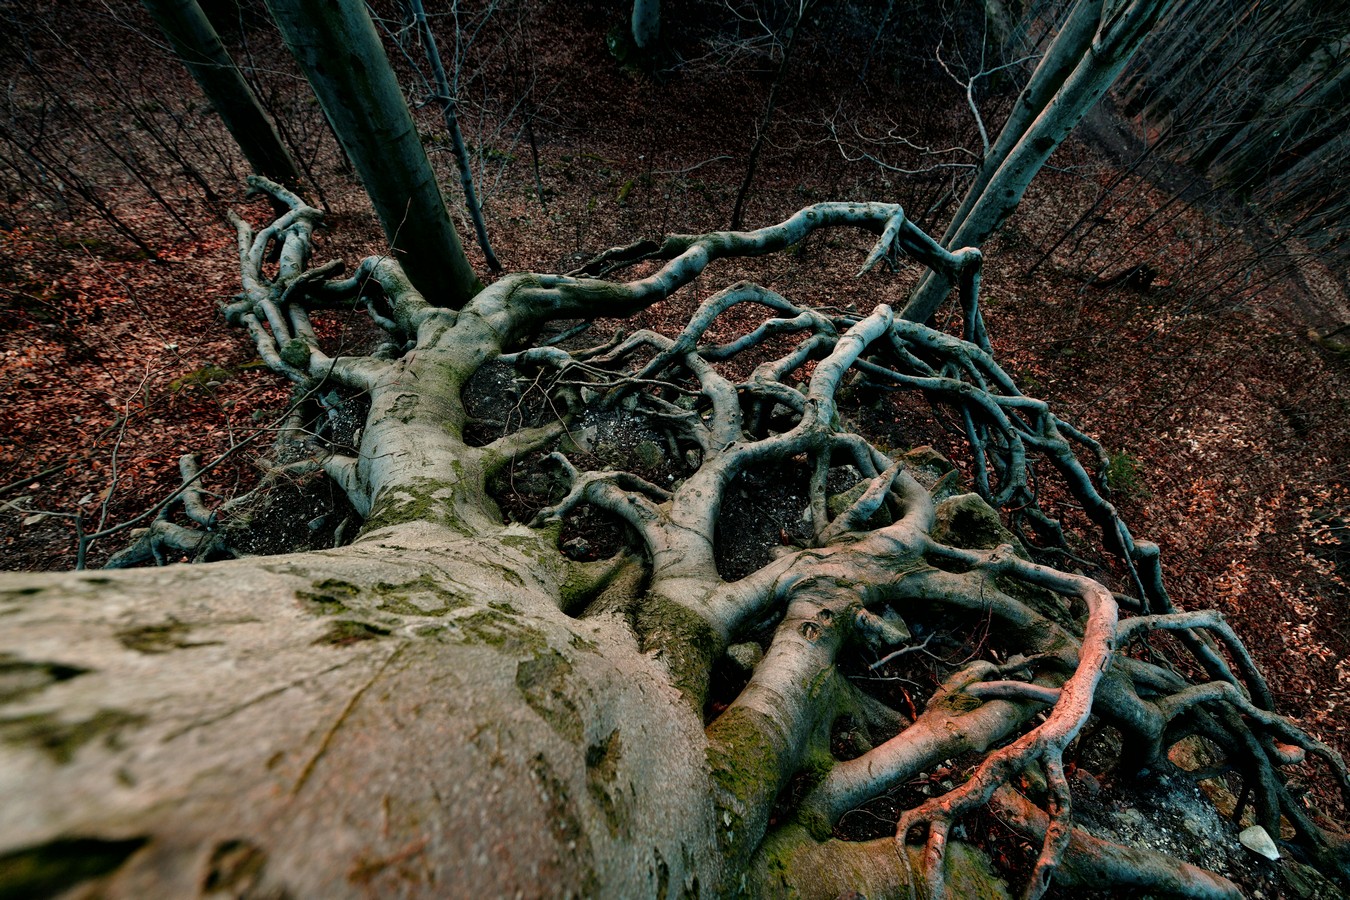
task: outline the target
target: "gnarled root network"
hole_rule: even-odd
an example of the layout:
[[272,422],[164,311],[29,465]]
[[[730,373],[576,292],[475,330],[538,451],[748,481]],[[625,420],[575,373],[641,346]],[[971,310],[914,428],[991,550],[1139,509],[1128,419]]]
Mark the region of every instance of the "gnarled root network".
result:
[[[949,894],[968,878],[969,834],[982,817],[995,815],[1036,845],[1023,893],[1038,898],[1054,879],[1205,897],[1239,896],[1234,883],[1195,864],[1091,835],[1076,819],[1069,769],[1086,728],[1106,725],[1121,734],[1119,777],[1169,767],[1169,750],[1196,735],[1218,748],[1250,803],[1248,813],[1272,835],[1295,833],[1287,847],[1327,869],[1344,871],[1345,843],[1291,796],[1280,772],[1289,765],[1318,758],[1326,775],[1350,793],[1345,765],[1335,752],[1274,712],[1271,694],[1241,641],[1217,613],[1178,611],[1165,589],[1157,546],[1134,539],[1108,498],[1103,447],[1020,390],[994,358],[979,309],[980,253],[943,250],[893,205],[825,203],[761,230],[673,236],[606,251],[572,275],[509,275],[457,312],[429,306],[389,258],[368,259],[347,279],[336,279],[337,264],[307,268],[317,211],[274,184],[253,180],[291,210],[261,232],[238,220],[244,292],[224,313],[250,333],[264,362],[296,385],[301,399],[284,435],[344,491],[369,533],[411,517],[485,535],[505,527],[487,487],[507,467],[534,465],[559,483],[526,517],[549,528],[587,508],[623,524],[632,546],[609,562],[575,563],[592,581],[575,613],[620,612],[707,722],[706,735],[724,858],[770,883],[801,890]],[[710,294],[676,334],[642,330],[586,346],[587,322],[631,315],[671,296],[720,259],[778,253],[821,229],[861,228],[879,236],[861,270],[908,256],[957,284],[965,328],[959,338],[904,319],[884,304],[863,315],[815,309],[745,281]],[[852,391],[919,393],[965,436],[969,477],[981,499],[951,495],[951,476],[936,483],[867,439],[865,417],[840,398]],[[803,472],[803,528],[766,564],[734,581],[718,575],[718,529],[731,487],[752,472]],[[1041,486],[1056,475],[1119,560],[1120,588],[1034,560],[1075,560],[1063,527],[1037,506]],[[544,413],[484,442],[465,439],[474,418],[463,388],[489,362],[545,400]],[[620,415],[658,436],[672,475],[662,482],[579,438],[587,422]],[[387,340],[366,356],[328,356],[309,317],[332,308],[367,310]],[[331,389],[341,401],[364,396],[370,412],[346,444],[308,426],[316,401]],[[847,817],[879,797],[898,807],[891,839],[852,840]],[[907,689],[878,675],[919,657],[936,684]],[[980,627],[987,636],[960,658],[934,652],[953,629]],[[757,324],[731,340],[712,340],[715,322],[733,310],[754,310]],[[937,795],[906,795],[904,786],[943,766],[951,775]],[[214,513],[189,489],[182,494],[188,518],[209,529]],[[975,540],[952,524],[973,515],[992,521]],[[1165,633],[1177,653],[1165,662],[1144,641]],[[728,658],[749,675],[728,695]],[[189,549],[186,525],[156,538]],[[998,524],[997,507],[1009,508],[1011,531]],[[271,252],[278,260],[274,278],[263,274]],[[642,266],[632,281],[615,275]]]

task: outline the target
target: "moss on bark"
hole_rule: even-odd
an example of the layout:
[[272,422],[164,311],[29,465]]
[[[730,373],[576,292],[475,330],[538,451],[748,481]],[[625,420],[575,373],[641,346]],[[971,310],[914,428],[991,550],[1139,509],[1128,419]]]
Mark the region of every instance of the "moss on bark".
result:
[[707,694],[709,678],[714,661],[724,650],[718,637],[706,620],[678,603],[656,595],[645,599],[637,615],[637,628],[645,650],[658,652],[671,674],[671,680],[696,710],[701,710]]

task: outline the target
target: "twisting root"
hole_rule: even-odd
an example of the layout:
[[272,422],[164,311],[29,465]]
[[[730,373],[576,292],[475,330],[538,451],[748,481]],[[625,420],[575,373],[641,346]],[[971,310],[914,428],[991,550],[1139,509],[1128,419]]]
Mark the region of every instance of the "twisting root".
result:
[[[545,364],[600,392],[608,405],[626,401],[701,455],[703,466],[666,498],[608,473],[574,474],[572,491],[550,515],[585,501],[609,510],[639,530],[653,564],[653,589],[703,619],[725,647],[775,609],[787,610],[765,659],[815,659],[822,677],[834,670],[845,644],[831,637],[828,658],[802,656],[802,636],[816,646],[848,622],[865,647],[906,634],[869,608],[880,603],[937,603],[971,611],[983,608],[1018,634],[1035,656],[963,673],[959,690],[981,713],[958,712],[934,698],[914,726],[860,757],[866,778],[845,762],[801,803],[802,817],[831,829],[850,808],[921,767],[1024,731],[976,765],[964,783],[901,814],[896,837],[903,847],[912,831],[926,830],[921,860],[931,893],[942,895],[953,828],[1029,769],[1042,774],[1046,785],[1037,856],[1024,895],[1041,897],[1074,844],[1073,807],[1063,754],[1095,713],[1122,727],[1139,765],[1163,763],[1182,713],[1203,708],[1223,746],[1255,767],[1265,799],[1278,805],[1274,768],[1298,757],[1288,748],[1319,754],[1344,781],[1344,766],[1332,752],[1272,712],[1270,694],[1243,644],[1215,614],[1178,614],[1164,586],[1157,546],[1135,540],[1106,496],[1103,447],[1020,390],[993,358],[978,303],[979,261],[974,251],[943,255],[895,209],[825,205],[761,231],[674,238],[608,251],[581,272],[606,276],[640,260],[670,260],[657,274],[629,284],[593,279],[543,279],[548,308],[576,313],[640,306],[679,288],[717,256],[772,252],[812,228],[857,223],[882,232],[862,269],[902,251],[947,271],[962,287],[964,339],[899,319],[884,305],[866,315],[825,315],[754,284],[737,283],[706,298],[676,338],[641,331],[616,344],[568,353],[555,347],[513,355],[512,361]],[[836,396],[850,374],[872,388],[919,391],[937,406],[955,410],[972,453],[976,485],[990,504],[1015,507],[1014,525],[1062,541],[1062,527],[1037,509],[1036,460],[1048,460],[1127,568],[1130,591],[1117,596],[1095,580],[1031,563],[1006,546],[973,552],[932,539],[931,503],[898,462],[840,427]],[[707,579],[723,487],[747,468],[804,456],[808,462],[811,545],[730,586]],[[723,715],[770,742],[809,743],[827,711],[792,708],[793,684],[805,676],[800,669],[763,663],[743,695]],[[1147,630],[1174,632],[1212,680],[1197,686],[1116,655],[1119,648]],[[741,825],[725,849],[734,857],[763,838],[766,809],[786,779],[794,750],[778,747],[790,760],[750,796],[734,791],[724,801]],[[739,337],[715,344],[702,341],[715,319],[740,304],[756,304],[773,314]],[[870,584],[851,617],[818,602],[812,618],[793,612],[823,584]],[[868,483],[844,509],[829,514],[825,483],[842,455]],[[796,340],[781,356],[759,359],[751,377],[731,386],[714,364],[762,350],[770,337]],[[1007,582],[1046,590],[1066,599],[1053,620],[997,587]],[[1176,861],[1173,875],[1203,896],[1227,896],[1228,886]],[[1162,863],[1151,857],[1134,870],[1120,860],[1121,878],[1158,879]],[[790,376],[812,360],[816,365],[805,388],[791,386]],[[700,398],[692,410],[661,398],[672,391]],[[719,718],[708,731],[715,748],[729,728]],[[1119,598],[1145,615],[1121,623]],[[901,521],[868,531],[882,510]],[[653,352],[646,362],[624,369],[639,349]],[[720,763],[735,772],[739,764],[729,748]],[[923,572],[925,563],[963,573]],[[1065,617],[1076,602],[1086,611],[1079,618]]]
[[[1039,845],[1023,894],[1041,897],[1052,882],[1130,885],[1204,898],[1235,896],[1230,882],[1171,857],[1108,844],[1076,826],[1065,755],[1093,717],[1122,732],[1121,774],[1164,764],[1174,743],[1193,733],[1214,741],[1247,780],[1262,824],[1293,823],[1303,849],[1332,868],[1344,865],[1344,844],[1318,826],[1282,785],[1279,768],[1313,757],[1323,761],[1350,796],[1346,765],[1334,751],[1273,712],[1272,695],[1238,636],[1214,613],[1177,611],[1166,590],[1157,546],[1134,538],[1109,500],[1103,447],[1019,389],[994,358],[979,305],[981,257],[977,250],[945,251],[892,204],[821,203],[758,231],[672,236],[609,250],[570,275],[508,274],[456,313],[429,307],[389,258],[367,258],[347,279],[336,279],[338,264],[306,268],[318,212],[276,185],[253,179],[288,210],[261,232],[236,219],[245,292],[224,313],[250,334],[266,364],[307,392],[328,381],[371,398],[360,449],[348,456],[302,435],[303,415],[288,430],[376,528],[416,518],[488,535],[501,529],[500,511],[486,499],[486,478],[523,454],[541,452],[567,476],[565,495],[548,497],[533,524],[545,526],[588,504],[629,525],[638,545],[591,574],[573,615],[621,611],[696,711],[702,711],[723,654],[759,660],[737,696],[724,696],[706,731],[719,843],[730,871],[756,870],[833,896],[841,885],[781,855],[796,848],[806,860],[846,860],[880,894],[911,891],[914,862],[934,897],[969,876],[952,861],[969,858],[962,821],[990,808]],[[813,309],[746,281],[712,293],[674,337],[645,329],[582,349],[566,349],[563,338],[521,347],[550,320],[627,316],[673,295],[719,259],[779,253],[820,229],[857,227],[879,236],[861,265],[863,273],[907,255],[960,286],[961,338],[906,320],[884,305],[862,314]],[[921,393],[966,438],[977,498],[947,496],[955,475],[931,483],[845,425],[844,387]],[[760,569],[733,582],[719,577],[714,549],[727,488],[746,473],[779,467],[809,475],[802,534]],[[667,488],[620,469],[581,471],[559,448],[563,434],[587,414],[640,418],[685,465]],[[1125,586],[1115,594],[1096,579],[1035,563],[1013,534],[1030,533],[1064,560],[1063,527],[1035,506],[1041,484],[1053,470],[1125,567]],[[463,386],[486,360],[509,366],[559,414],[478,448],[465,443]],[[941,766],[952,786],[901,811],[888,844],[843,841],[835,835],[849,812]],[[365,307],[389,338],[368,357],[329,358],[319,346],[309,313],[333,307]],[[1129,655],[1132,640],[1160,630],[1176,636],[1204,677],[1193,685],[1168,668]],[[870,696],[870,680],[922,656],[940,687],[930,696]],[[205,535],[162,518],[136,552],[147,559],[166,547],[201,554]],[[952,663],[941,651],[952,620],[979,621],[992,637]],[[757,324],[730,340],[709,340],[714,320],[747,303],[762,311]],[[187,518],[208,529],[217,522],[186,463],[182,502]],[[855,739],[856,753],[839,754],[836,731],[852,721],[887,730]],[[623,282],[616,275],[644,260],[658,264],[648,276]],[[980,536],[961,538],[954,521],[985,516]],[[1034,801],[1012,789],[1022,775],[1045,784]],[[607,598],[604,587],[621,567],[624,589]],[[858,493],[830,495],[844,474]],[[991,506],[1012,509],[1009,533]],[[264,274],[264,260],[276,252],[276,276]]]

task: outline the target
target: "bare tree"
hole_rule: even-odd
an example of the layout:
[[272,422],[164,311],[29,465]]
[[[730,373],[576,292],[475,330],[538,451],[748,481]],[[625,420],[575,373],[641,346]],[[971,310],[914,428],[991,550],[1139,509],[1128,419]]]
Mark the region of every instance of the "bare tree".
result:
[[1068,262],[1084,248],[1095,256],[1088,279],[1149,264],[1148,253],[1139,250],[1188,210],[1200,206],[1241,227],[1251,247],[1246,253],[1207,253],[1203,265],[1189,265],[1184,280],[1173,282],[1173,288],[1206,295],[1228,305],[1251,302],[1264,287],[1290,277],[1298,280],[1306,253],[1289,251],[1294,243],[1325,256],[1336,270],[1344,270],[1347,223],[1344,196],[1346,102],[1350,95],[1345,66],[1350,19],[1343,5],[1291,0],[1275,3],[1243,3],[1236,0],[1193,0],[1175,5],[1126,69],[1117,88],[1122,111],[1138,118],[1143,147],[1130,170],[1174,194],[1165,204],[1142,219],[1137,215],[1145,202],[1126,172],[1113,179],[1087,210],[1045,249],[1037,266],[1067,244]]
[[789,5],[788,20],[783,26],[781,35],[771,32],[774,45],[781,43],[781,53],[775,75],[769,91],[761,117],[757,123],[753,142],[747,158],[745,175],[737,192],[730,220],[731,227],[736,230],[742,227],[745,204],[756,175],[760,156],[772,125],[779,92],[782,86],[811,0],[795,0],[794,4]]
[[500,272],[502,268],[493,251],[489,240],[481,206],[474,185],[471,162],[459,123],[455,93],[446,74],[439,50],[421,0],[409,0],[432,72],[435,91],[433,99],[441,108],[447,132],[450,136],[467,208],[474,227],[478,242],[491,272]]
[[[1342,759],[1272,710],[1271,695],[1236,634],[1215,613],[1178,611],[1166,593],[1156,546],[1133,538],[1092,473],[1103,449],[1012,383],[978,326],[979,250],[945,251],[893,205],[823,203],[758,231],[669,236],[607,251],[571,275],[515,274],[493,283],[457,312],[429,304],[390,257],[369,257],[344,279],[334,263],[308,268],[318,211],[276,184],[251,181],[290,210],[261,231],[237,219],[243,294],[225,309],[270,367],[299,388],[277,471],[327,473],[362,523],[357,541],[322,551],[135,571],[5,576],[1,579],[0,884],[13,896],[92,890],[103,896],[452,894],[989,896],[1003,892],[972,825],[986,809],[1035,849],[1023,893],[1036,898],[1054,883],[1210,898],[1242,895],[1229,879],[1164,853],[1114,844],[1079,827],[1066,762],[1076,739],[1107,726],[1119,733],[1119,774],[1170,768],[1168,750],[1196,735],[1218,750],[1264,830],[1344,874],[1344,839],[1322,828],[1282,779],[1283,768],[1312,760],[1350,793]],[[677,336],[641,330],[589,345],[576,321],[632,314],[671,297],[722,260],[782,252],[816,232],[847,227],[879,236],[861,269],[907,255],[961,284],[968,328],[963,340],[902,318],[885,305],[858,314],[815,309],[743,280],[706,296]],[[975,483],[990,503],[1020,506],[1038,534],[1059,527],[1036,509],[1037,485],[1053,471],[1122,563],[1119,585],[1036,562],[983,498],[959,492],[954,471],[931,454],[891,455],[850,427],[849,383],[858,391],[918,391],[965,425]],[[200,490],[207,470],[184,463],[183,521],[164,516],[120,560],[239,555],[243,537],[270,519],[264,503],[246,525]],[[800,484],[792,539],[734,575],[717,560],[733,486],[762,471]],[[367,356],[330,356],[313,330],[314,315],[366,308],[389,340]],[[970,628],[989,636],[936,665],[936,689],[896,690],[906,661]],[[559,551],[561,532],[584,511],[618,523],[625,537],[595,556]],[[853,839],[839,828],[848,811],[884,794],[901,805],[884,838]],[[724,311],[763,310],[740,335],[715,340],[709,330]],[[942,766],[949,777],[926,796],[895,790]],[[1174,637],[1179,666],[1132,649]],[[342,436],[328,423],[337,408],[360,411]],[[509,472],[509,498],[491,487]]]

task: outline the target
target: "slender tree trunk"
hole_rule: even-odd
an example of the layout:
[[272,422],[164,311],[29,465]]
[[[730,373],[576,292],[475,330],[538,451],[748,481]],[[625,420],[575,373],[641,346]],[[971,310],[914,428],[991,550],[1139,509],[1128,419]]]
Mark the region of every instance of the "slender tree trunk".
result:
[[634,0],[631,19],[631,33],[634,44],[638,50],[647,51],[656,43],[660,35],[661,14],[660,0]]
[[944,235],[944,243],[949,242],[961,226],[984,189],[1022,137],[1081,61],[1091,42],[1099,21],[1102,0],[1078,0],[1034,71],[1032,77],[1016,101],[1008,118]]
[[[1219,159],[1209,170],[1220,181],[1231,183],[1244,181],[1257,172],[1268,169],[1277,174],[1294,161],[1282,155],[1318,132],[1317,124],[1325,124],[1329,111],[1341,109],[1350,90],[1350,66],[1329,67],[1319,84],[1310,79],[1291,79],[1279,95],[1282,101],[1278,107],[1267,109],[1271,117],[1258,116],[1230,142],[1232,151]],[[1310,148],[1303,148],[1305,156]]]
[[[960,223],[943,243],[949,247],[979,246],[1011,216],[1029,185],[1046,160],[1106,92],[1154,24],[1165,13],[1173,0],[1138,0],[1109,10],[1110,18],[1100,22],[1080,61],[1022,134],[976,196]],[[902,314],[911,321],[928,321],[951,289],[949,281],[932,271],[919,284]]]
[[241,149],[255,172],[291,187],[298,187],[300,179],[299,169],[263,108],[226,51],[218,35],[196,0],[143,0],[143,4],[200,87]]
[[1156,73],[1176,57],[1177,48],[1187,41],[1192,41],[1196,39],[1188,24],[1188,17],[1195,7],[1210,0],[1179,0],[1171,15],[1176,22],[1156,38],[1145,51],[1141,53],[1123,73],[1116,86],[1121,109],[1128,115],[1137,114],[1144,104],[1151,102],[1157,91]]
[[300,65],[370,197],[393,252],[415,287],[432,303],[458,309],[482,287],[465,254],[397,80],[364,5],[358,0],[267,0],[287,44]]
[[468,211],[475,230],[478,243],[492,272],[500,272],[503,268],[494,253],[489,240],[481,207],[475,190],[470,159],[457,118],[456,99],[449,83],[433,33],[427,21],[422,0],[410,0],[411,8],[425,43],[427,57],[432,68],[437,101],[441,107],[446,128],[450,136]]
[[[1221,47],[1237,29],[1240,22],[1233,19],[1233,13],[1225,2],[1195,11],[1185,19],[1191,26],[1183,31],[1187,39],[1175,45],[1172,52],[1168,54],[1163,76],[1155,82],[1162,88],[1155,92],[1141,112],[1145,120],[1154,121],[1162,119],[1171,111],[1186,105],[1195,92],[1196,85],[1205,81],[1202,73],[1211,72],[1220,67],[1213,55],[1216,47]],[[1217,27],[1226,22],[1227,28]]]

